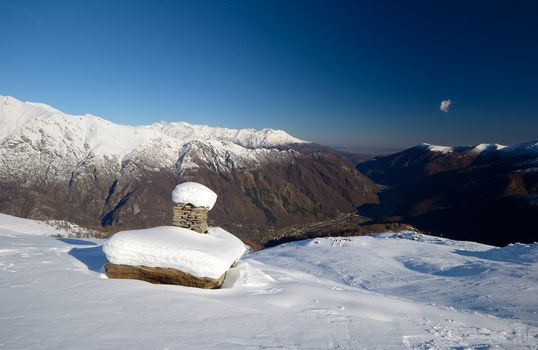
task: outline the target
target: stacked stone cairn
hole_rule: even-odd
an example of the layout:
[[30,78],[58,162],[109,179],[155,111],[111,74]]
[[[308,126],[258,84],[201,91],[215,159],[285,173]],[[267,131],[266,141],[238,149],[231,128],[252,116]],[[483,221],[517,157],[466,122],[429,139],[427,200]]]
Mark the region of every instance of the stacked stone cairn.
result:
[[173,216],[172,225],[189,229],[199,233],[204,234],[208,232],[208,225],[207,221],[208,215],[208,211],[212,209],[218,196],[211,190],[205,186],[197,183],[188,182],[177,185],[172,192],[172,200],[175,204],[173,208]]
[[205,207],[197,207],[189,203],[177,203],[173,208],[173,216],[172,225],[185,228],[195,231],[199,233],[207,233],[208,229],[207,216],[208,218],[208,209]]

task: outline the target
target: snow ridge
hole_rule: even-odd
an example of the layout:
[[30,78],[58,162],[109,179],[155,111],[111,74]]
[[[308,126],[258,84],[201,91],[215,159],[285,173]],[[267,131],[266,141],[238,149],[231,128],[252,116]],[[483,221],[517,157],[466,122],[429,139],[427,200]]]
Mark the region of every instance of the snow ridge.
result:
[[421,149],[425,151],[429,151],[443,154],[458,153],[468,153],[481,154],[487,152],[498,152],[507,154],[509,153],[514,154],[518,153],[523,155],[534,154],[538,155],[538,141],[532,141],[511,146],[507,146],[495,143],[493,144],[483,143],[471,146],[464,146],[456,147],[436,145],[425,143],[416,146],[417,149]]
[[3,160],[3,166],[0,166],[0,177],[14,177],[20,181],[27,174],[40,173],[43,177],[68,178],[82,168],[92,166],[116,173],[130,164],[144,165],[147,169],[175,168],[180,172],[206,165],[216,171],[221,171],[235,167],[255,167],[267,160],[293,157],[294,153],[290,151],[279,151],[274,148],[292,144],[307,143],[280,130],[266,129],[261,130],[216,128],[203,125],[195,125],[183,122],[163,122],[150,125],[136,126],[120,125],[92,115],[69,115],[44,104],[20,101],[10,96],[0,96],[0,156]]
[[524,143],[518,144],[503,148],[502,152],[506,154],[519,155],[533,155],[538,156],[538,141],[530,141]]

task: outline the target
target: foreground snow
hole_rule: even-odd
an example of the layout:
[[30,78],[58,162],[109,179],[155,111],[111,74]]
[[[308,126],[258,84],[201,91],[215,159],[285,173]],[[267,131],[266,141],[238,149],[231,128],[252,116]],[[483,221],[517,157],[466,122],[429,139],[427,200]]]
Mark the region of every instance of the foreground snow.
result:
[[287,244],[246,256],[229,274],[222,290],[208,290],[152,284],[131,280],[107,280],[100,272],[105,259],[100,240],[80,240],[16,234],[0,224],[0,348],[11,349],[189,349],[193,348],[244,349],[274,348],[295,349],[406,349],[471,348],[534,349],[538,347],[538,298],[538,245],[515,245],[504,248],[496,248],[469,242],[455,242],[406,232],[373,237],[315,239]]
[[218,280],[245,252],[245,246],[238,238],[221,228],[217,227],[210,227],[207,234],[203,234],[184,228],[172,226],[163,226],[154,228],[137,230],[123,231],[116,234],[105,243],[103,249],[105,254],[109,261],[115,264],[168,268],[177,269],[197,277],[206,277]]
[[49,225],[41,221],[21,218],[16,217],[0,213],[0,233],[5,236],[8,235],[31,235],[46,236],[55,235],[61,233],[60,231]]

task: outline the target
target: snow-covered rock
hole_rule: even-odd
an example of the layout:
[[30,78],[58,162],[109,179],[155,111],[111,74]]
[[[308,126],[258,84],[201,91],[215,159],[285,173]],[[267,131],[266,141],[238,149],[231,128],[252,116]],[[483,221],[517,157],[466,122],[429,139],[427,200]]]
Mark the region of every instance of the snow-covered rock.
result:
[[172,192],[172,199],[174,203],[180,203],[191,204],[197,207],[204,207],[211,211],[217,199],[217,194],[207,187],[199,183],[193,182],[185,182],[176,186]]
[[114,264],[167,268],[176,269],[197,277],[205,277],[213,279],[219,279],[245,252],[245,246],[238,238],[221,228],[217,227],[211,227],[207,234],[202,234],[183,228],[171,226],[163,226],[149,229],[123,231],[115,234],[104,244],[103,249],[108,261]]

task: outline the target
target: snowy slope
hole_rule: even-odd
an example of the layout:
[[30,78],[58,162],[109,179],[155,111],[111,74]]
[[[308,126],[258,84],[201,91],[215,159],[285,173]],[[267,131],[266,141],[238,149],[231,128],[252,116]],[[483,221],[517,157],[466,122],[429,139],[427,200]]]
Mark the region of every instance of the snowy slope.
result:
[[233,167],[255,167],[258,163],[273,159],[294,156],[287,151],[277,151],[274,147],[290,144],[307,142],[293,137],[281,130],[263,129],[264,130],[214,128],[202,125],[193,125],[186,123],[160,123],[137,127],[116,124],[92,115],[68,115],[47,105],[20,101],[12,97],[0,96],[0,176],[21,181],[30,174],[37,174],[46,179],[68,178],[80,169],[95,167],[106,170],[113,174],[118,172],[132,162],[155,170],[161,168],[176,168],[180,171],[207,165],[211,165],[215,171]]
[[60,124],[68,124],[85,132],[87,137],[87,141],[91,148],[101,152],[124,153],[149,139],[148,138],[165,135],[185,143],[195,140],[216,140],[232,142],[247,147],[257,148],[262,147],[271,147],[281,145],[307,142],[291,136],[282,130],[264,129],[260,130],[250,129],[232,129],[213,127],[202,125],[194,125],[184,122],[176,122],[172,123],[164,122],[137,127],[116,124],[92,115],[69,115],[45,104],[20,101],[10,96],[0,96],[0,140],[17,130],[31,125],[38,126],[46,120],[52,119]]
[[41,221],[21,218],[16,217],[0,213],[0,232],[5,235],[35,235],[46,236],[57,235],[61,233],[60,231],[53,227]]
[[538,141],[531,141],[506,147],[501,150],[503,154],[508,155],[531,156],[538,157]]
[[472,153],[479,154],[485,152],[492,152],[511,148],[514,146],[508,147],[503,145],[497,144],[490,144],[484,143],[472,146],[465,146],[455,147],[447,146],[435,145],[424,143],[414,147],[421,149],[429,151],[443,154],[458,153]]
[[487,349],[537,349],[538,321],[536,291],[538,287],[538,245],[515,245],[504,248],[496,248],[469,242],[456,242],[412,233],[388,234],[379,237],[329,238],[291,243],[246,256],[229,274],[222,290],[208,290],[149,284],[141,281],[104,279],[100,272],[104,259],[100,240],[79,240],[7,234],[2,227],[0,234],[0,349],[112,349],[125,348],[148,349],[259,349],[263,348],[306,349]]

